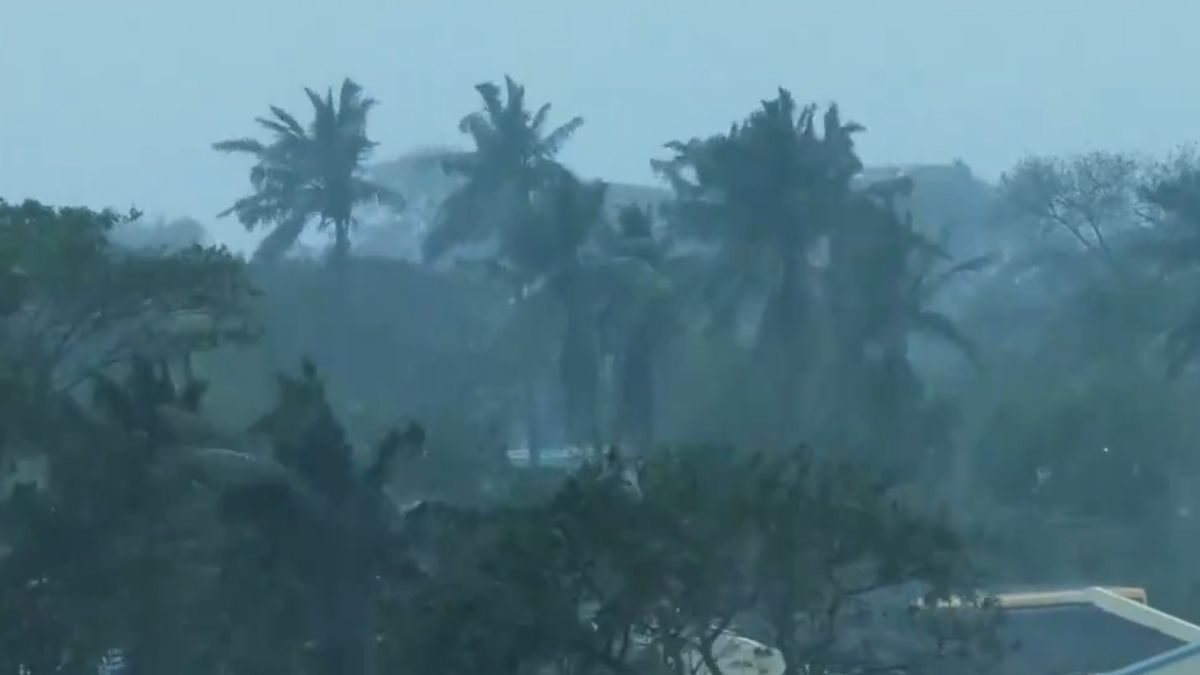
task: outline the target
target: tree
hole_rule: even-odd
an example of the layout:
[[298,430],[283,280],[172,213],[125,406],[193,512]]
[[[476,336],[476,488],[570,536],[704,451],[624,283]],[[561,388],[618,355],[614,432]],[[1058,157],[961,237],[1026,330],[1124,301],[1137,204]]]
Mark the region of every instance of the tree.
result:
[[639,262],[639,276],[615,279],[610,298],[601,313],[601,334],[610,343],[606,350],[614,357],[617,369],[615,420],[617,441],[637,448],[649,448],[655,439],[656,366],[660,352],[667,340],[683,328],[684,294],[688,288],[681,270],[682,257],[673,254],[671,241],[654,233],[654,214],[648,209],[629,204],[620,210],[616,228],[602,244],[611,256]]
[[[615,454],[578,472],[545,503],[474,517],[459,530],[458,547],[446,552],[446,564],[419,600],[421,626],[409,626],[416,671],[475,672],[484,667],[507,673],[532,672],[687,673],[702,665],[715,675],[738,668],[722,656],[733,632],[754,635],[781,655],[788,673],[926,672],[939,665],[957,673],[982,664],[991,634],[987,606],[970,599],[965,557],[956,536],[936,521],[894,503],[882,483],[855,466],[818,463],[810,453],[742,453],[719,447],[699,447],[646,455],[636,473]],[[935,610],[916,610],[959,591],[965,606],[955,617]]]
[[[889,484],[850,463],[815,461],[801,452],[763,462],[756,489],[761,496],[754,512],[764,539],[756,571],[761,588],[760,614],[786,664],[785,673],[928,672],[971,672],[996,656],[990,601],[978,593],[958,535],[938,520],[901,506],[889,493]],[[965,612],[910,611],[906,602],[930,608],[954,599],[964,602]]]
[[472,151],[447,153],[442,160],[444,172],[463,179],[463,184],[443,203],[438,216],[423,245],[425,258],[431,262],[455,248],[494,235],[504,247],[514,225],[527,218],[536,194],[550,181],[555,180],[562,169],[556,158],[562,147],[583,124],[583,118],[575,117],[559,127],[546,131],[551,104],[544,104],[534,113],[525,107],[525,88],[506,75],[503,96],[499,85],[484,83],[475,86],[483,102],[482,110],[466,115],[459,124],[460,131],[471,136],[474,147]]
[[[1170,277],[1174,280],[1200,268],[1200,164],[1192,153],[1183,152],[1173,161],[1160,168],[1141,190],[1141,197],[1157,211],[1153,238],[1142,246]],[[1169,374],[1177,375],[1200,354],[1200,302],[1197,302],[1167,335],[1166,354]]]
[[0,624],[0,664],[16,673],[94,673],[102,658],[119,655],[140,670],[201,673],[213,667],[211,647],[222,618],[212,576],[202,572],[215,561],[202,490],[170,470],[172,444],[178,440],[159,414],[166,409],[197,410],[203,392],[199,389],[176,390],[169,378],[146,359],[134,359],[125,378],[96,377],[90,406],[66,395],[33,391],[23,382],[6,379],[1,387],[9,404],[3,407],[5,463],[13,452],[42,452],[46,471],[27,480],[17,479],[11,492],[0,499],[0,550],[0,604],[5,609]]
[[666,146],[676,154],[671,160],[653,162],[653,167],[668,179],[676,194],[676,217],[696,236],[717,243],[721,259],[715,279],[727,308],[739,307],[748,297],[764,298],[765,306],[758,324],[757,339],[777,377],[779,441],[790,444],[797,430],[790,428],[798,410],[804,362],[812,353],[811,341],[805,343],[811,324],[808,254],[814,242],[828,229],[850,190],[850,180],[863,168],[853,149],[853,136],[864,128],[841,120],[837,106],[830,107],[823,117],[824,134],[818,136],[815,105],[799,109],[788,91],[780,90],[779,95],[725,134]]
[[1117,153],[1094,152],[1070,157],[1029,157],[1018,163],[1014,169],[1001,177],[1000,192],[1001,204],[1010,215],[1038,226],[1045,232],[1059,230],[1069,235],[1085,250],[1100,254],[1108,265],[1117,266],[1119,262],[1113,239],[1138,223],[1138,188],[1142,181],[1143,168],[1134,158]]
[[[422,245],[426,261],[433,262],[460,247],[490,239],[493,245],[492,268],[510,290],[512,301],[525,310],[539,310],[537,301],[528,301],[528,291],[560,260],[544,258],[541,247],[558,255],[573,256],[578,242],[587,237],[586,228],[601,212],[570,215],[572,222],[553,222],[553,209],[563,209],[573,202],[582,205],[597,202],[594,198],[574,199],[582,194],[577,181],[555,159],[563,145],[584,123],[580,117],[546,132],[551,103],[545,103],[533,113],[527,108],[524,87],[505,75],[503,92],[495,83],[476,84],[483,108],[463,118],[457,128],[471,137],[475,149],[443,156],[443,171],[463,181],[443,204]],[[541,425],[544,372],[539,368],[523,372],[530,458],[536,465],[544,437]],[[577,371],[581,387],[586,387],[587,372]],[[595,187],[592,195],[602,197],[602,189]],[[559,197],[546,196],[551,190],[559,190]],[[584,348],[576,339],[571,348]]]
[[895,456],[887,459],[889,465],[916,468],[930,459],[917,454],[940,432],[927,417],[939,411],[927,398],[910,358],[910,338],[920,335],[935,338],[959,350],[976,366],[981,365],[977,347],[950,317],[934,308],[933,301],[962,274],[977,272],[993,263],[995,258],[986,255],[955,262],[945,247],[915,229],[912,219],[896,212],[894,199],[912,191],[911,181],[902,179],[892,184],[875,184],[846,207],[847,216],[830,236],[830,261],[826,271],[833,352],[829,364],[827,391],[837,392],[826,400],[834,409],[827,433],[860,449],[890,447]]
[[220,216],[234,214],[247,229],[270,225],[272,229],[259,245],[255,257],[268,260],[279,257],[294,245],[308,223],[315,219],[319,230],[334,229],[333,260],[342,260],[348,255],[355,207],[369,201],[385,202],[398,207],[403,203],[399,196],[363,177],[363,165],[375,145],[367,136],[367,115],[377,105],[374,99],[364,96],[362,87],[347,78],[342,84],[336,102],[331,87],[323,97],[311,89],[305,90],[312,106],[312,119],[306,129],[292,114],[276,106],[270,106],[272,118],[260,117],[255,121],[274,136],[267,144],[250,137],[217,142],[212,147],[219,152],[248,154],[256,161],[249,174],[253,193],[238,200]]
[[53,208],[30,201],[17,206],[0,202],[0,264],[7,273],[8,313],[0,321],[6,367],[15,368],[44,388],[72,388],[103,369],[126,360],[136,352],[178,356],[228,340],[252,339],[255,333],[249,304],[255,293],[246,276],[243,262],[222,247],[198,245],[171,253],[125,251],[111,245],[111,228],[138,215],[122,216],[110,211],[97,212],[81,208]]
[[[192,445],[181,463],[199,470],[209,484],[219,491],[221,512],[233,537],[226,579],[233,587],[232,593],[258,595],[261,603],[241,608],[239,621],[252,621],[259,610],[280,612],[263,618],[280,630],[282,668],[292,653],[305,653],[318,672],[330,675],[360,675],[371,671],[379,633],[376,604],[391,584],[402,583],[414,570],[400,541],[403,512],[385,487],[395,463],[422,455],[426,432],[418,425],[388,432],[370,452],[366,466],[356,467],[344,430],[334,417],[314,365],[305,362],[299,377],[280,376],[278,405],[251,426],[249,432],[262,435],[271,446],[268,454]],[[309,642],[316,646],[310,650],[299,649]],[[252,650],[241,657],[258,658]]]
[[112,238],[117,245],[128,248],[162,252],[172,252],[198,244],[202,245],[210,242],[206,228],[196,220],[186,217],[167,220],[160,217],[153,223],[132,222],[120,224],[114,229]]

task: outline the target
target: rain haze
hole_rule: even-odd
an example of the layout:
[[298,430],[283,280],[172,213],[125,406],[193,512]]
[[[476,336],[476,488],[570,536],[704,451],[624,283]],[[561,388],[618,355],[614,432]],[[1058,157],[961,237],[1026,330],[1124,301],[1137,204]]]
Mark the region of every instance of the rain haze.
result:
[[1187,88],[1200,48],[1190,31],[1200,18],[1200,5],[1184,0],[1136,4],[1117,0],[915,0],[903,2],[751,1],[745,3],[614,0],[603,2],[443,2],[220,0],[195,4],[154,0],[6,0],[0,8],[0,77],[6,86],[0,142],[0,196],[34,196],[51,202],[123,207],[201,219],[224,240],[244,246],[248,239],[236,224],[211,218],[246,186],[238,161],[211,152],[212,141],[254,132],[250,120],[270,103],[289,108],[304,104],[303,87],[321,88],[352,76],[381,102],[371,128],[383,159],[419,146],[461,142],[455,124],[473,102],[471,84],[513,74],[539,99],[552,101],[559,119],[582,114],[587,124],[564,153],[564,161],[585,175],[632,182],[652,181],[648,160],[668,140],[705,134],[737,120],[748,102],[768,98],[782,85],[802,101],[835,102],[870,131],[861,138],[862,154],[869,165],[965,160],[977,173],[991,178],[1029,152],[1058,153],[1099,147],[1160,152],[1197,135],[1200,97]]
[[310,0],[0,0],[0,675],[1200,675],[1200,0]]

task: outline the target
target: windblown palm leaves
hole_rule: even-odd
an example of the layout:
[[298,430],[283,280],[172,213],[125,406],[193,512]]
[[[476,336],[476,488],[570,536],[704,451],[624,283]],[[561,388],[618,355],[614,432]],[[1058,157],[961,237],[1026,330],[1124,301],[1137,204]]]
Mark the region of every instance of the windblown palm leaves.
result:
[[775,379],[777,441],[794,443],[805,378],[813,353],[813,319],[809,256],[813,244],[831,228],[845,208],[853,177],[863,168],[854,150],[853,136],[864,129],[856,124],[843,122],[836,106],[829,107],[818,123],[816,106],[798,107],[789,92],[781,89],[775,99],[764,101],[759,109],[724,134],[667,145],[675,157],[651,165],[668,180],[676,194],[675,219],[687,232],[716,246],[716,258],[706,290],[714,329],[738,331],[749,308],[763,307],[757,318],[754,338],[761,360]]
[[427,260],[435,260],[457,246],[498,235],[503,238],[511,224],[528,216],[534,195],[563,170],[556,160],[559,151],[584,122],[579,116],[547,132],[550,104],[544,104],[535,113],[526,108],[525,89],[507,76],[504,89],[490,82],[475,86],[482,100],[482,109],[464,117],[459,126],[462,132],[471,136],[474,147],[471,151],[446,154],[442,161],[446,173],[464,178],[466,182],[443,204],[434,227],[424,243],[424,254]]
[[[886,185],[867,192],[867,196],[884,198],[882,206],[873,199],[859,205],[858,218],[845,226],[840,244],[859,248],[858,253],[836,260],[831,274],[840,275],[839,302],[850,300],[857,316],[839,316],[854,323],[861,322],[858,328],[842,335],[843,340],[859,330],[860,339],[880,343],[902,355],[908,334],[922,334],[942,341],[956,348],[977,366],[979,355],[974,342],[961,332],[953,320],[932,307],[933,301],[961,275],[985,270],[995,262],[995,255],[982,255],[955,261],[943,245],[916,230],[910,218],[900,216],[893,211],[891,201],[895,196]],[[858,241],[845,239],[847,234]]]
[[854,151],[853,136],[864,128],[841,120],[837,106],[831,106],[822,117],[823,133],[818,134],[815,105],[799,109],[789,92],[781,89],[775,99],[767,101],[743,123],[733,125],[727,134],[666,145],[676,155],[669,160],[652,162],[653,167],[668,180],[677,195],[674,218],[689,232],[720,247],[713,294],[717,317],[729,315],[731,306],[742,304],[747,293],[768,294],[771,307],[760,329],[760,340],[772,326],[794,333],[799,316],[793,316],[802,297],[804,255],[815,240],[831,227],[833,212],[848,193],[851,179],[863,168]]
[[293,246],[308,224],[315,220],[319,229],[334,228],[335,255],[347,255],[355,205],[377,200],[400,208],[403,203],[399,196],[363,177],[361,168],[375,145],[366,135],[367,114],[375,107],[376,101],[364,95],[360,85],[348,79],[342,83],[337,99],[330,88],[323,97],[311,89],[305,89],[313,108],[313,117],[307,128],[288,112],[276,106],[270,106],[271,117],[260,117],[255,121],[274,136],[268,143],[247,137],[214,143],[214,149],[221,152],[248,154],[256,160],[250,174],[253,193],[237,201],[220,216],[234,214],[248,230],[270,225],[271,230],[259,245],[255,256],[264,259],[277,258]]
[[728,133],[704,139],[670,143],[665,146],[676,154],[669,160],[652,162],[653,168],[666,178],[677,193],[682,220],[700,235],[727,241],[770,242],[786,241],[802,246],[821,232],[814,208],[821,202],[842,197],[849,188],[850,179],[863,168],[854,152],[853,137],[864,127],[841,121],[838,107],[830,106],[823,118],[824,134],[817,134],[816,106],[798,109],[790,93],[781,89],[775,99],[767,101],[743,123],[733,125]]
[[941,340],[957,348],[976,365],[980,364],[977,345],[959,329],[953,319],[929,307],[930,302],[956,278],[963,274],[981,271],[995,263],[996,258],[992,255],[983,255],[971,257],[945,267],[944,264],[950,262],[949,256],[943,253],[928,255],[920,261],[912,276],[908,291],[907,318],[912,330]]

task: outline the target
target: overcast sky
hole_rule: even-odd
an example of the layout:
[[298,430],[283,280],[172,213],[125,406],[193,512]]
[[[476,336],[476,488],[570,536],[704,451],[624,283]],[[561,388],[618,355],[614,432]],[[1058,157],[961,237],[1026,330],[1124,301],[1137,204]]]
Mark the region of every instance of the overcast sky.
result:
[[[532,104],[553,101],[558,121],[579,113],[588,121],[564,155],[569,164],[585,175],[625,181],[651,181],[648,160],[666,140],[719,131],[784,85],[802,100],[840,102],[847,116],[869,127],[860,144],[867,164],[963,160],[990,178],[1027,152],[1060,153],[1102,148],[1163,152],[1200,136],[1200,0],[611,0],[603,2],[540,0],[0,0],[0,197],[32,197],[56,204],[127,207],[199,218],[205,222],[246,188],[246,162],[211,152],[211,141],[256,132],[252,121],[270,102],[304,113],[303,86],[326,87],[350,75],[381,101],[371,125],[384,159],[414,146],[458,142],[457,119],[477,105],[472,84],[509,73],[526,84]],[[215,228],[233,242],[245,242],[231,221]]]

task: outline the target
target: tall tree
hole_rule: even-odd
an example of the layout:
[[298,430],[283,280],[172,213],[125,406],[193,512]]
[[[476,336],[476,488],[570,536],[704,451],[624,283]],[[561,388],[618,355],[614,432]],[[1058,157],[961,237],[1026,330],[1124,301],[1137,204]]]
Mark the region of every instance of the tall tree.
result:
[[632,275],[613,278],[609,296],[601,314],[601,334],[607,343],[606,350],[613,358],[615,366],[615,437],[624,446],[642,449],[649,447],[655,438],[656,367],[662,348],[669,338],[682,328],[683,293],[689,289],[681,267],[692,260],[675,254],[670,238],[655,233],[653,210],[630,204],[618,212],[616,227],[606,231],[609,235],[603,243],[608,255],[636,263],[629,267]]
[[972,363],[979,363],[976,347],[950,317],[936,309],[933,302],[958,276],[986,268],[993,260],[991,256],[978,256],[955,262],[944,246],[916,230],[911,218],[896,213],[893,200],[911,190],[911,181],[902,180],[873,186],[857,197],[831,238],[830,263],[826,271],[832,340],[832,358],[828,362],[828,401],[835,409],[827,433],[861,448],[889,449],[896,455],[886,459],[895,466],[918,466],[912,453],[932,440],[929,416],[933,411],[909,356],[910,339],[917,334],[943,341],[962,352]]
[[[587,187],[569,175],[556,158],[562,147],[584,122],[578,116],[560,126],[547,131],[550,103],[532,111],[526,107],[525,88],[506,75],[503,89],[492,82],[476,85],[483,107],[461,119],[458,129],[472,138],[473,150],[445,154],[442,169],[463,179],[461,186],[445,200],[422,246],[426,261],[436,261],[457,248],[489,239],[493,245],[492,267],[509,287],[514,303],[523,309],[538,308],[537,296],[530,297],[529,290],[550,275],[552,269],[566,269],[587,234],[586,229],[601,213],[603,190]],[[527,422],[531,460],[536,461],[543,439],[541,412],[543,397],[542,370],[536,367],[526,374]],[[583,335],[576,333],[569,349],[584,349]],[[583,385],[590,376],[581,369],[569,376]],[[578,354],[560,363],[565,368],[567,362],[580,366]]]
[[376,144],[367,136],[367,116],[376,104],[355,81],[345,79],[335,100],[332,87],[322,96],[312,89],[304,89],[312,105],[312,118],[306,129],[292,114],[276,106],[270,106],[271,117],[260,117],[255,120],[273,136],[266,142],[251,138],[225,140],[212,145],[217,152],[249,154],[255,161],[250,173],[253,192],[235,202],[222,216],[233,214],[248,230],[269,225],[272,229],[259,245],[255,256],[264,259],[277,258],[293,246],[308,224],[315,220],[319,229],[334,228],[334,259],[343,259],[349,253],[351,229],[355,222],[353,212],[356,205],[370,200],[381,201],[398,206],[403,203],[398,196],[362,176],[363,165]]
[[97,212],[82,208],[54,208],[31,201],[15,206],[0,201],[0,266],[6,273],[0,286],[6,311],[0,319],[0,348],[12,367],[49,389],[69,389],[135,353],[182,356],[222,341],[253,337],[250,302],[255,292],[248,280],[244,262],[222,247],[195,246],[169,253],[123,250],[111,241],[113,226],[135,220],[109,211]]
[[[1188,273],[1200,270],[1200,158],[1186,151],[1160,170],[1140,191],[1141,197],[1156,210],[1154,236],[1145,246],[1171,280],[1190,277]],[[1200,353],[1200,301],[1196,301],[1175,328],[1167,335],[1166,352],[1169,374],[1177,375],[1195,360]]]
[[726,294],[736,304],[746,299],[746,290],[766,300],[758,330],[758,343],[773,363],[772,372],[777,374],[779,441],[791,443],[801,390],[803,359],[812,349],[803,342],[809,320],[808,255],[812,245],[825,231],[850,190],[850,181],[863,168],[853,148],[853,136],[864,129],[860,125],[842,122],[837,106],[831,106],[823,116],[823,133],[817,133],[816,106],[798,108],[790,93],[781,89],[775,99],[767,101],[743,123],[733,125],[728,133],[666,146],[676,154],[670,160],[653,162],[653,166],[669,180],[675,191],[677,215],[696,235],[718,243],[722,260],[718,284],[733,291]]
[[1101,255],[1106,264],[1115,267],[1119,264],[1114,240],[1121,232],[1139,224],[1137,191],[1142,178],[1143,167],[1132,157],[1116,153],[1093,152],[1069,157],[1029,157],[1022,160],[1009,172],[1001,176],[1000,189],[1001,206],[1009,216],[1042,228],[1043,232],[1058,231],[1067,235],[1085,250]]

